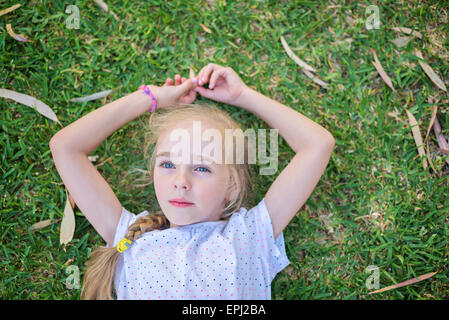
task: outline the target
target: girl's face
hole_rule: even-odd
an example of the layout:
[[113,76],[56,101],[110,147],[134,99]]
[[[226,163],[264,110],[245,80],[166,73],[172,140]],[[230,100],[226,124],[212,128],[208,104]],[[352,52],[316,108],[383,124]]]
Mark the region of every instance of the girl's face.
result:
[[[226,192],[229,176],[229,170],[224,164],[216,163],[211,164],[204,161],[193,163],[193,156],[201,160],[201,155],[193,154],[193,142],[194,138],[192,121],[181,122],[175,129],[169,129],[159,137],[156,147],[156,157],[154,171],[154,185],[156,196],[162,211],[170,222],[169,228],[209,221],[218,221],[225,202],[229,198]],[[185,129],[188,133],[189,141],[184,143],[191,143],[186,150],[190,150],[190,159],[186,161],[170,158],[170,153],[178,156],[177,148],[182,144],[180,140],[170,141],[170,133],[176,129]],[[176,198],[183,198],[188,202],[194,205],[183,207],[174,206],[170,201]],[[212,141],[195,141],[201,146],[201,150]],[[208,126],[201,120],[202,131],[212,127]],[[173,148],[176,144],[178,147]]]

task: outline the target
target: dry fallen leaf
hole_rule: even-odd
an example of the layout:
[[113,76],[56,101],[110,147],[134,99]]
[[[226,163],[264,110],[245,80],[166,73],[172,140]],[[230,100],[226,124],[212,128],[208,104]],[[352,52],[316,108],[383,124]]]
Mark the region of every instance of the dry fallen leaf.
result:
[[429,135],[429,133],[433,125],[436,115],[437,115],[438,107],[437,105],[433,105],[431,108],[432,112],[432,114],[430,122],[427,130],[425,140],[424,138],[424,143],[426,143],[428,139]]
[[60,221],[60,219],[55,219],[53,222],[51,219],[47,219],[36,223],[31,226],[30,225],[29,231],[34,231],[42,229],[54,223],[56,223]]
[[60,244],[66,244],[70,242],[72,240],[75,228],[75,217],[70,203],[68,193],[66,189],[66,196],[67,198],[64,210],[64,216],[61,223],[60,236]]
[[10,12],[20,7],[21,5],[22,4],[18,4],[14,5],[6,9],[0,11],[0,16],[1,16]]
[[429,273],[419,276],[419,277],[408,280],[395,285],[389,286],[375,291],[368,293],[371,294],[378,293],[405,286],[409,285],[422,281],[431,277],[437,273],[438,272],[431,272],[433,273]]
[[71,102],[81,102],[90,101],[102,98],[107,96],[114,90],[112,89],[113,90],[108,90],[92,94],[92,95],[85,96],[83,97],[75,98],[68,100]]
[[372,52],[375,60],[375,62],[372,62],[379,74],[385,83],[395,92],[391,79],[388,76],[384,70],[380,62],[377,57],[375,50],[371,49]]
[[281,37],[281,42],[285,50],[290,58],[292,59],[302,68],[309,71],[316,72],[316,70],[312,67],[303,61],[298,57],[294,54],[288,45],[282,35]]
[[75,259],[76,258],[71,258],[67,260],[64,264],[66,266],[67,266],[72,263]]
[[116,21],[119,21],[119,19],[117,15],[111,10],[108,9],[108,5],[104,2],[101,0],[95,0],[93,1],[102,8],[105,12],[109,12],[113,16]]
[[420,39],[422,39],[422,34],[420,32],[416,31],[412,31],[412,29],[404,27],[393,27],[392,30],[400,32],[402,32],[409,35],[412,34],[412,36],[415,36],[419,38]]
[[394,111],[395,112],[388,112],[388,114],[391,118],[392,117],[399,122],[404,123],[404,119],[403,121],[400,117],[399,119],[399,114],[400,114],[396,109],[396,107]]
[[56,115],[50,107],[44,103],[38,100],[31,96],[20,93],[10,90],[4,89],[0,89],[0,97],[8,98],[37,110],[40,113],[46,117],[54,121],[60,123]]
[[68,198],[70,205],[72,209],[72,211],[75,207],[75,202],[71,196],[69,192],[68,194]]
[[302,72],[314,82],[319,85],[325,88],[327,88],[329,84],[323,81],[313,74],[307,70],[306,69],[302,69]]
[[32,42],[32,40],[30,40],[23,35],[19,34],[16,34],[12,29],[11,24],[6,24],[6,27],[8,34],[16,40],[22,42]]
[[46,227],[50,225],[51,223],[51,219],[47,219],[36,223],[32,225],[29,229],[31,231],[38,230]]
[[436,169],[433,164],[430,153],[429,142],[429,140],[427,140],[426,146],[427,146],[426,150],[427,160],[428,160],[431,167],[436,174],[440,177],[441,177],[441,175]]
[[195,77],[196,76],[194,71],[192,67],[190,67],[189,78],[191,79]]
[[68,71],[75,72],[79,74],[83,74],[85,72],[81,70],[74,69],[68,68],[70,69],[65,69],[60,72],[61,73]]
[[[447,92],[447,90],[445,84],[429,65],[425,62],[420,60],[418,60],[419,64],[420,64],[424,71],[432,81],[437,86],[444,91]],[[422,53],[418,50],[415,50],[415,55],[419,58],[424,60]]]
[[281,37],[281,41],[283,46],[289,57],[295,61],[301,68],[301,70],[308,78],[312,79],[312,81],[321,86],[325,88],[327,88],[329,84],[323,81],[311,72],[316,72],[316,70],[296,56],[292,51],[288,45],[282,35]]
[[413,136],[418,149],[418,152],[420,157],[424,156],[422,159],[424,169],[428,168],[427,167],[426,154],[424,150],[422,138],[419,128],[419,126],[414,116],[405,108],[405,110],[407,114],[409,119],[409,123],[412,130]]
[[391,40],[391,42],[392,42],[399,48],[406,46],[411,39],[413,39],[414,38],[409,36],[405,36],[403,37],[399,37],[395,39]]
[[212,33],[210,29],[203,24],[200,23],[200,25],[203,29],[205,31],[210,34]]
[[[448,143],[445,138],[442,134],[441,131],[441,127],[438,120],[438,118],[436,115],[433,126],[435,134],[437,138],[438,144],[442,153],[449,154],[449,147]],[[449,165],[449,159],[446,159],[446,161]]]

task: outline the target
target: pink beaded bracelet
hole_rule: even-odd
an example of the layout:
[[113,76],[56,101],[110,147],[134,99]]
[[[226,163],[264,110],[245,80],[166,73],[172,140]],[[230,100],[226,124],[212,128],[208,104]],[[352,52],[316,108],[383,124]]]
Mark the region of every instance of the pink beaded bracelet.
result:
[[143,84],[137,89],[142,90],[144,91],[142,92],[148,95],[152,98],[152,108],[149,112],[151,113],[155,111],[156,109],[156,99],[154,95],[149,88],[149,87]]

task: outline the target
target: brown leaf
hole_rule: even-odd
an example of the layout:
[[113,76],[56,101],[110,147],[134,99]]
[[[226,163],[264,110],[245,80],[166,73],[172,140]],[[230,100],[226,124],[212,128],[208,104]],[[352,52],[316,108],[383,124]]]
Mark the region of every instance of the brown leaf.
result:
[[68,194],[68,198],[70,205],[72,209],[72,211],[75,207],[75,202],[71,196],[69,192]]
[[203,29],[205,31],[210,34],[212,33],[210,29],[203,24],[201,22],[200,25]]
[[67,190],[66,191],[66,195],[67,199],[64,210],[64,216],[61,223],[60,236],[60,244],[66,244],[70,242],[72,240],[75,228],[75,219],[74,214],[72,208],[70,204],[69,198]]
[[68,100],[71,102],[78,102],[82,103],[82,102],[95,100],[106,97],[107,96],[113,91],[113,89],[111,90],[107,90],[96,93],[95,93],[91,95],[75,98]]
[[429,135],[429,133],[433,125],[436,115],[437,115],[438,107],[437,105],[434,105],[431,107],[432,113],[431,119],[427,130],[426,136],[424,140],[424,143],[426,143],[428,139]]
[[306,69],[302,69],[301,71],[314,82],[319,85],[325,88],[327,88],[329,84],[323,81],[313,74],[307,70]]
[[[438,120],[437,116],[436,115],[433,126],[435,134],[437,138],[438,144],[440,148],[440,151],[446,154],[449,154],[449,146],[445,138],[442,134],[441,131],[441,127]],[[449,164],[449,159],[444,160]]]
[[52,223],[50,218],[36,223],[32,225],[29,229],[30,231],[39,230],[48,226]]
[[418,149],[418,152],[420,157],[424,156],[422,159],[424,169],[428,168],[427,167],[427,161],[426,161],[422,138],[419,128],[419,126],[414,116],[405,108],[405,110],[408,116],[410,126],[412,129],[413,136]]
[[371,49],[372,52],[375,60],[375,62],[372,62],[379,74],[385,83],[395,92],[391,79],[388,76],[384,70],[380,62],[377,57],[375,50]]
[[84,72],[85,71],[75,69],[67,68],[69,69],[65,69],[60,72],[61,73],[68,71],[75,72],[79,74],[83,74]]
[[47,105],[39,100],[38,100],[31,96],[19,93],[15,91],[4,89],[0,89],[0,97],[8,98],[25,105],[33,108],[40,113],[46,117],[54,121],[59,123],[57,117],[51,108]]
[[399,112],[395,109],[397,108],[395,108],[394,112],[388,112],[388,114],[391,118],[392,117],[399,122],[404,123],[404,119],[403,121],[402,119],[397,116],[399,116]]
[[192,67],[190,67],[189,78],[191,79],[195,77],[196,76],[194,71]]
[[415,36],[419,38],[420,39],[422,39],[422,34],[420,32],[416,31],[412,31],[412,29],[405,27],[393,27],[392,30],[405,33],[409,35],[412,34],[412,36]]
[[303,61],[292,52],[292,51],[283,37],[282,35],[281,37],[281,42],[285,50],[290,58],[292,59],[302,68],[309,71],[316,72],[316,70]]
[[30,225],[29,231],[34,231],[42,229],[54,223],[60,222],[58,221],[61,219],[56,219],[53,221],[50,220],[52,219],[47,219],[36,223],[31,226]]
[[406,46],[411,39],[413,39],[413,37],[405,36],[403,37],[399,37],[395,39],[391,40],[396,46],[400,48]]
[[[418,60],[419,63],[425,72],[435,85],[444,91],[447,92],[447,90],[445,84],[429,65],[425,62],[420,60]],[[422,53],[418,50],[415,50],[415,55],[419,58],[424,60]]]
[[427,158],[431,167],[436,174],[440,177],[441,176],[439,172],[436,170],[434,166],[431,158],[429,144],[429,140],[427,140],[427,142],[426,147],[427,145],[426,152]]
[[371,294],[378,293],[405,286],[409,285],[422,281],[431,277],[437,273],[438,272],[431,272],[433,273],[429,273],[419,276],[419,277],[408,280],[395,285],[389,286],[375,291],[368,293]]
[[12,29],[11,24],[6,24],[6,27],[8,34],[16,40],[22,42],[32,42],[32,40],[30,40],[24,36],[20,34],[16,34]]
[[20,7],[21,5],[22,4],[18,4],[14,5],[6,9],[0,11],[0,16],[1,16],[10,12]]
[[323,81],[311,72],[316,72],[316,70],[296,56],[292,51],[288,45],[282,35],[281,37],[281,42],[283,46],[289,57],[295,61],[301,68],[301,70],[308,78],[312,79],[312,81],[321,86],[325,88],[327,88],[329,84]]

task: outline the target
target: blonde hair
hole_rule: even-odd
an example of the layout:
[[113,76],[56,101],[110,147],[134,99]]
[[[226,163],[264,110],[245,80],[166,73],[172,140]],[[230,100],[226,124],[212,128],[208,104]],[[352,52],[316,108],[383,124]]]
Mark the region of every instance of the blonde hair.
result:
[[[139,180],[146,182],[137,186],[145,186],[153,183],[153,172],[155,164],[156,146],[160,136],[172,128],[176,128],[179,123],[188,120],[203,120],[209,123],[222,132],[224,138],[225,129],[242,130],[238,123],[231,118],[226,112],[213,105],[205,104],[186,104],[184,105],[175,105],[168,109],[162,109],[152,113],[145,129],[144,142],[144,158],[149,168],[145,170],[134,168],[129,172],[137,171],[143,174]],[[108,248],[104,246],[100,246],[91,253],[90,258],[86,263],[87,269],[85,273],[81,293],[81,299],[89,299],[112,300],[116,298],[113,287],[116,265],[120,254],[115,247]],[[226,188],[226,193],[237,190],[233,199],[226,199],[224,206],[221,211],[220,220],[228,220],[232,214],[241,208],[250,206],[253,201],[255,194],[251,181],[252,169],[247,162],[248,152],[248,138],[244,135],[244,164],[234,163],[224,165],[229,168],[229,178]],[[125,237],[133,242],[143,234],[152,230],[169,228],[170,222],[160,210],[138,218],[129,228]],[[147,158],[151,151],[151,157]]]

